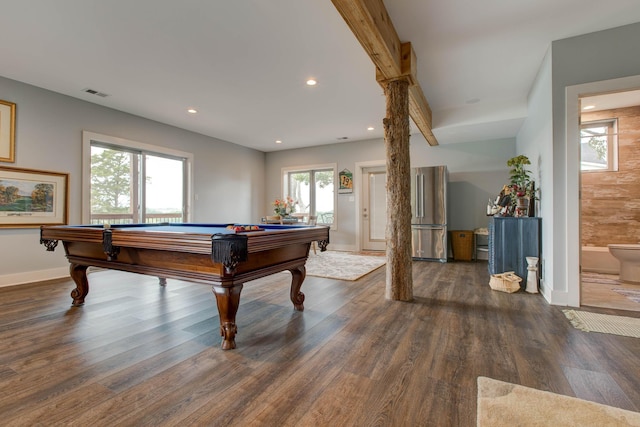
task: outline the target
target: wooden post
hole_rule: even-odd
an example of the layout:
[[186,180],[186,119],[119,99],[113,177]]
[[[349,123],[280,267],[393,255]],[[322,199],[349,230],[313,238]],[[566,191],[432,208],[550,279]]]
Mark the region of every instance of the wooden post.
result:
[[409,140],[410,134],[409,111],[409,81],[405,78],[401,78],[385,82],[384,86],[386,99],[386,117],[383,121],[385,137],[387,180],[387,196],[386,255],[387,261],[385,298],[392,300],[409,301],[413,300],[412,277],[411,231],[410,172],[410,155]]

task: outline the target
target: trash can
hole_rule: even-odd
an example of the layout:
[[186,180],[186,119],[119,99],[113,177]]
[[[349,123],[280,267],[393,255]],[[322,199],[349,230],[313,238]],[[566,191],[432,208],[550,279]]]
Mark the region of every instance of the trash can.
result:
[[474,230],[457,230],[455,231],[451,231],[451,243],[454,261],[471,261],[473,257],[474,241]]

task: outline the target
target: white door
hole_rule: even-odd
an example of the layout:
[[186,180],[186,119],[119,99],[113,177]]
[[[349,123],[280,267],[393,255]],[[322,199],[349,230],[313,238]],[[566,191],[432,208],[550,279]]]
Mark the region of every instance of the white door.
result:
[[382,251],[386,249],[385,229],[386,227],[386,170],[384,166],[377,166],[379,167],[364,168],[362,175],[363,185],[362,222],[362,234],[363,238],[362,247],[363,250],[378,250]]

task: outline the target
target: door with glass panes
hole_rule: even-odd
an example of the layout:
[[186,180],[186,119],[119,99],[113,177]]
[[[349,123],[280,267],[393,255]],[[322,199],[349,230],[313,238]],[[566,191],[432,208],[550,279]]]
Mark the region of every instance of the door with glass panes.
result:
[[186,161],[182,158],[169,156],[98,143],[91,141],[91,173],[90,186],[91,210],[90,223],[95,224],[161,223],[166,222],[184,222],[186,218],[186,193],[185,189],[186,177]]

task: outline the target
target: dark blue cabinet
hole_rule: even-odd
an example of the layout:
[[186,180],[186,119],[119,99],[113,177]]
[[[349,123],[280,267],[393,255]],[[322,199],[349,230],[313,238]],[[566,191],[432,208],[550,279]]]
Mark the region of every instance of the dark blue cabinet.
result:
[[512,271],[523,279],[522,286],[526,285],[527,271],[527,263],[525,258],[529,256],[540,258],[541,250],[541,218],[533,217],[491,217],[489,223],[488,256],[489,274],[495,274]]

